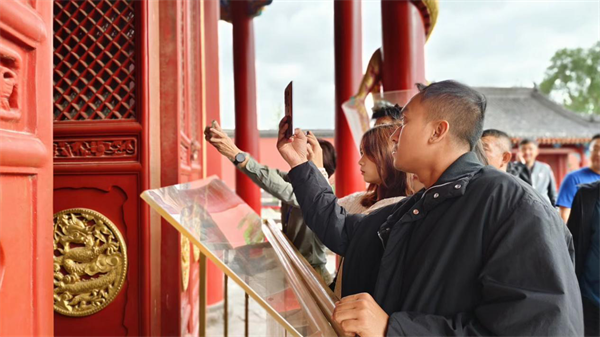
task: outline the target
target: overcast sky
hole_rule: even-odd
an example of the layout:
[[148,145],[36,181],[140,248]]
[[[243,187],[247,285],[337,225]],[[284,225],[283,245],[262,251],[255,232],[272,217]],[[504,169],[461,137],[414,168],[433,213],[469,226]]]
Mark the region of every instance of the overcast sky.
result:
[[[600,0],[534,1],[505,1],[477,0],[465,1],[441,0],[439,17],[434,31],[426,46],[426,78],[430,81],[455,79],[473,86],[489,86],[504,87],[521,86],[532,87],[534,82],[540,83],[553,53],[560,48],[588,48],[600,39]],[[283,111],[283,90],[290,80],[294,80],[294,125],[307,129],[332,129],[334,125],[334,59],[333,2],[329,0],[274,0],[254,22],[255,28],[258,123],[259,129],[274,129]],[[219,25],[220,81],[221,120],[224,128],[234,128],[232,29],[231,24],[221,21]],[[362,0],[363,59],[364,69],[372,53],[381,46],[381,25],[380,0]]]

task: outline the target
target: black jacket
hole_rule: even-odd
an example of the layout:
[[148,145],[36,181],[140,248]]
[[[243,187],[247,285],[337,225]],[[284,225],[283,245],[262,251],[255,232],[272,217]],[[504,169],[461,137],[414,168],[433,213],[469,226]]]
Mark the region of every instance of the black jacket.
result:
[[367,291],[390,316],[387,333],[391,336],[410,335],[553,335],[568,336],[583,335],[582,305],[569,247],[573,248],[571,236],[554,209],[526,184],[507,174],[480,164],[473,153],[466,153],[449,167],[434,186],[396,204],[367,215],[348,214],[337,203],[331,188],[313,164],[305,163],[291,170],[289,176],[307,224],[331,250],[345,257],[342,292],[344,296]]
[[600,212],[600,181],[593,183],[580,185],[573,201],[570,216],[568,222],[568,227],[573,235],[575,250],[576,273],[578,278],[582,276],[592,236],[591,231],[591,224],[593,216],[595,212]]
[[530,185],[532,185],[531,174],[529,170],[526,165],[520,162],[509,162],[508,165],[507,169],[507,173],[511,174],[518,177],[529,184]]

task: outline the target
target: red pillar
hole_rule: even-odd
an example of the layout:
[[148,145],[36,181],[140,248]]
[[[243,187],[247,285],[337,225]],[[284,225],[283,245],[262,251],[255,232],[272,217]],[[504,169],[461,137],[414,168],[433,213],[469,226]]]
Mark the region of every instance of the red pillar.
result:
[[[214,99],[219,97],[219,63],[218,24],[220,13],[220,6],[218,1],[203,1],[204,11],[204,28],[203,26],[205,44],[204,49],[206,68],[206,100],[205,104],[206,108],[206,122],[209,126],[213,119],[221,125],[219,99]],[[223,156],[217,151],[215,147],[206,144],[206,166],[207,176],[216,175],[222,178],[221,157]]]
[[335,191],[338,197],[342,197],[357,191],[365,190],[365,184],[360,174],[358,163],[360,157],[353,140],[351,132],[343,111],[341,105],[357,92],[362,78],[362,59],[361,6],[361,0],[335,0],[334,5],[334,28],[335,50],[335,85],[336,95],[335,100],[336,104],[335,145],[337,153],[337,162]]
[[[204,33],[205,45],[204,49],[206,66],[206,97],[208,98],[206,102],[206,121],[209,125],[213,120],[217,120],[220,124],[220,108],[218,99],[210,99],[219,97],[219,63],[218,40],[218,24],[220,7],[218,1],[203,1],[205,20]],[[206,280],[207,284],[206,295],[206,304],[209,306],[217,304],[223,301],[224,296],[223,287],[223,273],[211,261],[207,261],[206,268]],[[222,179],[221,154],[212,146],[208,146],[205,143],[206,155],[206,168],[207,176],[217,175]]]
[[382,12],[382,43],[383,65],[382,70],[384,91],[415,89],[415,83],[425,83],[424,52],[424,46],[426,41],[425,30],[421,14],[415,5],[411,1],[382,0],[381,8]]
[[[235,143],[241,150],[250,153],[254,158],[259,159],[259,133],[257,127],[256,89],[254,36],[252,19],[248,14],[248,0],[240,0],[236,1],[230,1],[233,31],[234,87],[236,125],[235,130]],[[241,172],[236,170],[236,193],[260,215],[261,209],[260,188]]]

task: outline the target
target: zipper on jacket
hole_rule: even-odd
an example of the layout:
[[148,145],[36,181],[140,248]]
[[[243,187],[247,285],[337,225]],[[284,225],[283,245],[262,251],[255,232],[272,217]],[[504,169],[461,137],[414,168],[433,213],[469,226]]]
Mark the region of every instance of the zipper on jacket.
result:
[[[377,230],[377,234],[382,244],[384,251],[386,248],[386,240],[383,238],[382,233],[384,234],[388,234],[389,236],[388,232],[392,229],[389,227],[387,227],[382,230]],[[441,187],[447,185],[456,183],[459,180],[463,178],[464,177],[459,177],[458,179],[445,183],[437,185],[432,186],[425,191],[424,192],[420,199],[421,200],[425,197],[426,193],[432,190],[432,189]]]
[[[381,233],[382,231],[377,231],[378,237],[379,237],[381,242],[384,249],[384,250],[386,249],[386,245],[385,241],[382,236]],[[390,231],[390,228],[388,227],[383,230],[384,231],[386,232],[386,233]]]
[[437,185],[432,186],[426,190],[424,192],[420,199],[423,199],[425,197],[426,193],[432,190],[432,189],[440,187],[451,184],[456,183],[460,178],[459,179],[445,183]]

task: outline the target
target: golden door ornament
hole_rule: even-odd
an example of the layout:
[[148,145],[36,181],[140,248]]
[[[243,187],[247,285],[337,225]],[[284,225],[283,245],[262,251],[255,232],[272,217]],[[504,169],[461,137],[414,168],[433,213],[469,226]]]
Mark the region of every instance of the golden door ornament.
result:
[[181,247],[181,265],[182,287],[182,291],[186,291],[188,287],[189,283],[190,265],[190,242],[188,238],[183,235],[180,235],[181,239],[180,241]]
[[81,208],[62,210],[54,215],[54,310],[59,313],[68,316],[80,317],[94,314],[109,305],[115,298],[123,286],[126,276],[128,262],[126,244],[118,228],[105,216],[93,210]]

